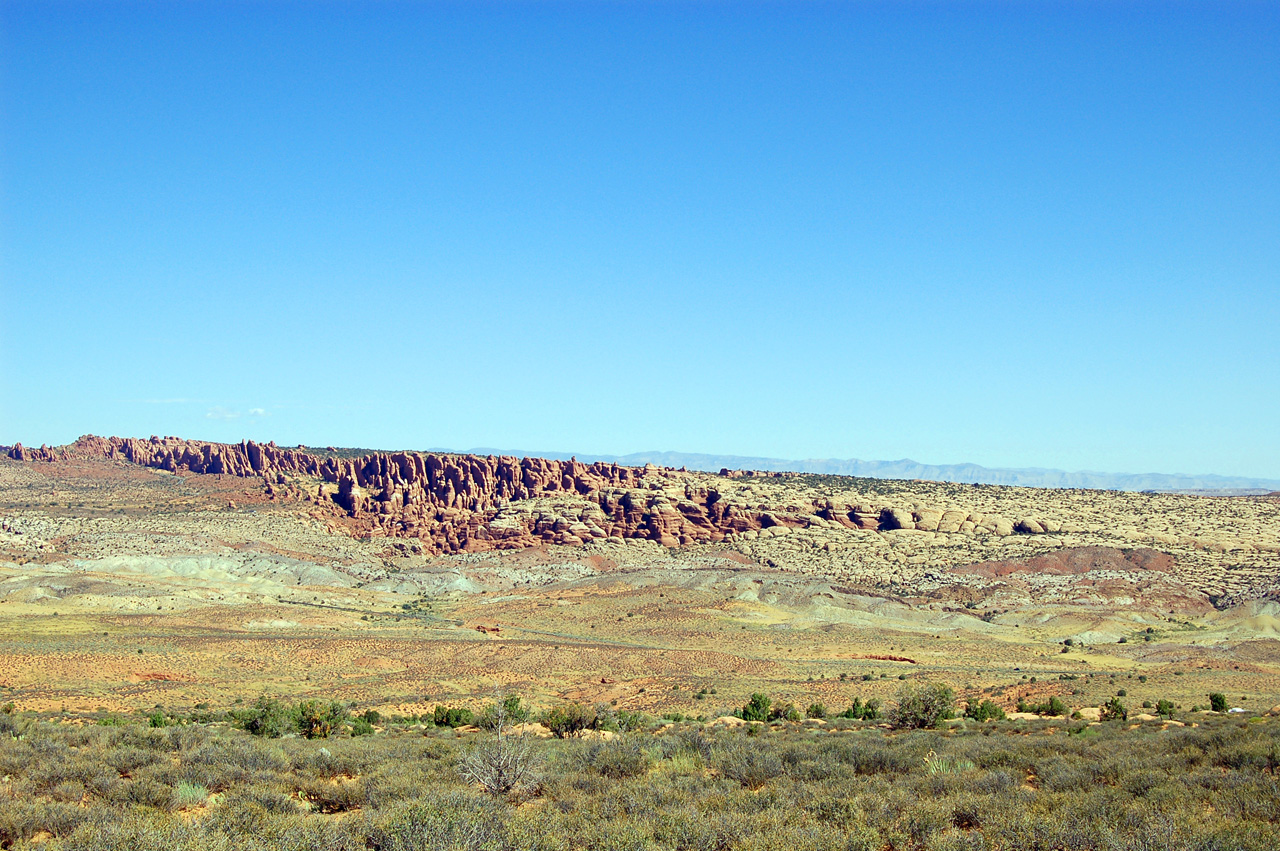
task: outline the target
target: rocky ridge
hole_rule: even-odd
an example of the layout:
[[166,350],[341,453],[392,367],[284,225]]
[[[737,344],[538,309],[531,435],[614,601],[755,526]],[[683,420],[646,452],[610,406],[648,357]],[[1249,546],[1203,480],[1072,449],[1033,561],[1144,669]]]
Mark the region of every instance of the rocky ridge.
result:
[[[1071,524],[1043,516],[1015,517],[955,508],[817,499],[803,505],[773,505],[726,497],[710,477],[655,466],[631,467],[602,462],[409,452],[377,452],[353,459],[250,441],[228,444],[155,437],[148,439],[86,436],[67,446],[32,449],[19,444],[2,450],[13,461],[53,463],[78,459],[111,459],[167,471],[261,479],[268,495],[292,496],[326,508],[339,508],[346,516],[345,528],[357,535],[417,538],[429,553],[479,552],[551,544],[579,544],[594,540],[643,539],[671,547],[783,534],[793,529],[826,528],[882,532],[899,530],[1001,537],[1016,534],[1052,534],[1075,531]],[[741,479],[744,473],[724,471],[723,478]],[[784,474],[750,474],[773,478]]]

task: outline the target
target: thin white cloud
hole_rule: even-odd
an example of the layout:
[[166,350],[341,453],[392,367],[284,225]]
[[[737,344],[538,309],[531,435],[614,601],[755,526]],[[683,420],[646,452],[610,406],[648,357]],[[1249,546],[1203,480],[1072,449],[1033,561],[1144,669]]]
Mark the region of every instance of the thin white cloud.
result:
[[262,408],[252,408],[248,410],[248,415],[252,417],[264,417],[268,415],[266,410]]
[[215,406],[207,411],[205,416],[209,419],[222,420],[231,420],[239,418],[241,415],[239,411],[232,411],[219,406]]

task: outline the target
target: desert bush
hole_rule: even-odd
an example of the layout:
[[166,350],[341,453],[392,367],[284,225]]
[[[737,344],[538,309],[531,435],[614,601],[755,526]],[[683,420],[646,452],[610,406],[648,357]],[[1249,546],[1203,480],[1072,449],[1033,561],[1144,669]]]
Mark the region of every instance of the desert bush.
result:
[[699,766],[705,766],[711,762],[713,749],[713,740],[703,731],[686,729],[663,735],[659,741],[660,752],[662,760],[671,760],[681,758],[691,759]]
[[252,707],[242,711],[235,716],[236,722],[244,729],[253,735],[271,738],[278,738],[288,731],[292,725],[290,713],[287,707],[278,699],[261,696]]
[[358,809],[366,802],[365,786],[361,781],[348,778],[311,778],[301,777],[294,780],[295,793],[299,801],[313,811],[326,814],[345,812]]
[[977,766],[971,761],[963,758],[940,756],[932,749],[923,759],[926,775],[951,774],[958,774],[974,770]]
[[768,721],[797,721],[801,720],[801,714],[794,704],[790,702],[774,704],[770,709],[768,715]]
[[499,700],[485,706],[475,720],[475,724],[483,729],[493,730],[498,726],[500,718],[505,725],[518,725],[527,722],[532,716],[531,710],[524,704],[519,696],[514,694],[503,697]]
[[154,764],[161,759],[161,755],[155,751],[145,750],[132,746],[114,747],[106,754],[104,760],[105,764],[116,770],[122,776],[128,776],[142,767]]
[[750,697],[749,702],[741,709],[741,717],[745,720],[751,722],[764,722],[769,720],[771,700],[768,696],[761,693],[753,693]]
[[1208,694],[1209,702],[1209,708],[1215,712],[1225,712],[1228,707],[1226,696],[1222,693],[1217,692]]
[[294,727],[301,736],[308,739],[327,738],[345,724],[348,714],[346,708],[338,702],[325,702],[313,700],[299,702],[290,713]]
[[376,814],[368,831],[369,846],[383,851],[503,851],[509,812],[505,806],[487,799],[454,792],[395,805],[388,812]]
[[532,750],[532,744],[525,736],[511,736],[505,729],[503,714],[499,712],[497,726],[492,737],[472,745],[458,765],[461,777],[467,782],[475,784],[490,795],[501,796],[523,792],[535,786],[541,778],[542,759]]
[[553,707],[546,712],[543,718],[543,723],[552,733],[557,738],[568,738],[579,734],[588,729],[595,729],[599,722],[595,709],[586,707],[577,703],[568,703]]
[[908,683],[900,688],[897,697],[897,704],[890,713],[889,721],[897,729],[919,729],[935,727],[940,721],[953,717],[954,693],[947,685],[928,683],[916,684]]
[[618,738],[605,741],[595,741],[583,743],[576,748],[573,761],[577,765],[582,768],[612,779],[621,779],[643,775],[649,770],[652,760],[649,754],[635,738]]
[[[0,830],[0,847],[54,851],[386,851],[397,848],[515,849],[541,851],[633,848],[644,851],[839,848],[983,849],[1269,851],[1280,846],[1280,719],[1247,721],[1223,715],[1198,718],[1199,727],[1053,724],[1059,735],[996,725],[884,732],[865,727],[831,737],[797,726],[762,727],[754,737],[737,730],[683,726],[648,737],[530,743],[537,754],[551,754],[534,789],[538,804],[516,808],[467,789],[458,770],[470,751],[454,737],[427,739],[400,728],[375,737],[268,742],[236,730],[77,726],[34,721],[24,739],[0,738]],[[200,803],[190,784],[217,791],[219,802],[195,819],[172,811]],[[136,766],[123,778],[111,765]],[[338,820],[318,816],[346,811]]]
[[781,758],[769,748],[759,747],[737,740],[715,750],[713,765],[721,775],[737,782],[747,789],[759,789],[783,773],[784,769]]
[[652,718],[644,713],[637,711],[618,710],[614,715],[614,723],[619,732],[632,732],[643,729],[652,723]]
[[436,727],[447,727],[454,728],[471,725],[475,719],[473,713],[468,708],[450,707],[442,705],[435,705],[432,718]]
[[1101,720],[1127,720],[1127,709],[1118,697],[1112,697],[1100,707],[1100,714]]
[[168,809],[173,801],[173,788],[150,778],[139,778],[130,782],[120,783],[111,787],[107,800],[111,803],[124,806],[137,805],[159,809]]
[[1056,717],[1067,716],[1069,707],[1056,695],[1050,697],[1048,701],[1036,704],[1029,704],[1022,700],[1018,702],[1017,708],[1018,712],[1029,712],[1044,716]]
[[11,712],[0,713],[0,738],[13,738],[22,735],[29,722],[28,720]]
[[25,842],[41,832],[49,833],[55,837],[65,836],[73,832],[76,827],[90,819],[89,813],[75,804],[29,798],[17,799],[6,795],[0,797],[0,848],[10,848],[19,843]]
[[811,704],[806,710],[805,717],[812,719],[824,719],[828,716],[828,712],[826,706],[819,702]]
[[208,768],[214,774],[223,779],[223,784],[240,781],[260,772],[282,772],[288,770],[290,765],[282,749],[274,745],[267,745],[254,740],[227,736],[213,739],[198,746],[183,756],[183,765]]
[[850,706],[841,716],[848,719],[867,720],[877,720],[880,716],[881,702],[875,698],[870,698],[864,703],[861,698],[855,696]]
[[990,720],[1005,720],[1006,714],[1000,706],[989,700],[984,699],[979,702],[969,702],[964,713],[965,717],[982,722]]

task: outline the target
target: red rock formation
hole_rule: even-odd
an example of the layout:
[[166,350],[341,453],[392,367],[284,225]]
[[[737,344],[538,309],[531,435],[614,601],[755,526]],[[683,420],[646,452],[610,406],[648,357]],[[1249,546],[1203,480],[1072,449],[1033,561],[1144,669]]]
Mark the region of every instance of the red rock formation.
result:
[[[432,553],[522,548],[546,543],[575,544],[603,538],[641,538],[670,547],[722,541],[727,535],[776,526],[810,526],[815,514],[828,524],[864,530],[911,530],[1009,535],[1015,531],[1015,522],[997,515],[971,514],[967,511],[843,504],[792,505],[770,512],[761,507],[727,502],[716,490],[686,484],[682,498],[669,495],[667,488],[683,479],[678,471],[548,459],[405,452],[379,452],[353,458],[245,441],[232,445],[153,436],[148,439],[86,436],[66,447],[29,449],[17,444],[5,454],[18,461],[35,462],[107,458],[157,469],[261,479],[268,500],[287,496],[346,511],[345,529],[356,535],[420,538],[423,549]],[[535,515],[520,502],[559,495],[575,498],[565,512]],[[1057,531],[1061,525],[1051,520],[1017,520],[1017,531],[1031,534]],[[655,490],[647,485],[661,478],[668,487]],[[746,472],[747,477],[790,475]]]
[[[246,441],[234,445],[155,437],[149,439],[85,436],[66,448],[31,450],[17,444],[6,454],[15,460],[53,462],[70,459],[108,458],[163,470],[262,478],[269,497],[292,476],[319,479],[337,489],[319,488],[315,500],[332,500],[352,517],[354,533],[419,538],[430,552],[480,551],[526,547],[544,543],[575,544],[598,538],[643,538],[669,546],[721,541],[726,533],[770,526],[767,516],[751,509],[723,504],[715,491],[686,489],[685,499],[673,501],[664,494],[638,489],[643,479],[669,476],[669,472],[655,467],[635,468],[600,462],[591,464],[547,459],[404,452],[376,453],[350,459]],[[509,510],[522,500],[555,495],[575,496],[589,503],[581,518],[549,515],[534,517]]]

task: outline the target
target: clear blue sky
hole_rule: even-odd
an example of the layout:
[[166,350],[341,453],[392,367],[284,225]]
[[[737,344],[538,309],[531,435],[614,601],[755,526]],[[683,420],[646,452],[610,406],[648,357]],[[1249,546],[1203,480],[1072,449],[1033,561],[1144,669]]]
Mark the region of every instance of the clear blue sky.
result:
[[1280,477],[1280,3],[770,4],[62,3],[7,0],[0,20],[0,443],[64,443],[85,432],[386,447],[485,446],[606,453],[658,449],[789,457],[843,457]]

